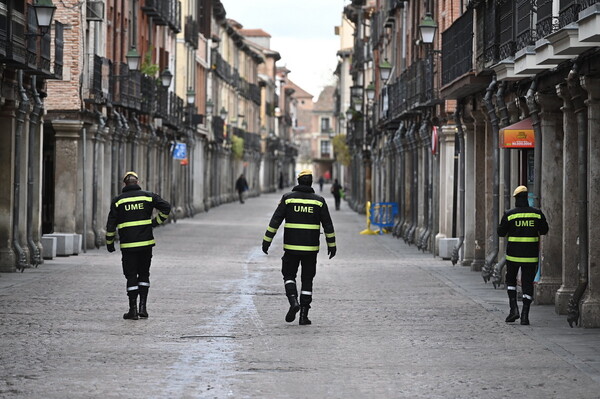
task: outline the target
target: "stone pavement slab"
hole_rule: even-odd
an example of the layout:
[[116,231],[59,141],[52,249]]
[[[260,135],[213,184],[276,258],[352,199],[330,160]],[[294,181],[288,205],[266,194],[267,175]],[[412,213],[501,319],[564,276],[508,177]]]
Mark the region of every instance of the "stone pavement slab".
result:
[[600,390],[596,352],[600,331],[569,328],[564,318],[550,314],[545,307],[533,307],[531,327],[505,324],[504,292],[485,285],[478,274],[423,253],[390,236],[362,236],[357,233],[364,228],[364,217],[351,212],[344,202],[340,211],[332,210],[339,248],[337,257],[327,260],[323,242],[315,281],[311,327],[283,321],[287,308],[280,271],[282,232],[278,232],[268,256],[259,251],[262,237],[281,192],[226,205],[157,229],[152,270],[148,320],[122,320],[127,304],[119,253],[108,254],[104,248],[67,258],[59,258],[22,273],[0,274],[0,398],[296,398],[301,397],[324,398],[597,398]]

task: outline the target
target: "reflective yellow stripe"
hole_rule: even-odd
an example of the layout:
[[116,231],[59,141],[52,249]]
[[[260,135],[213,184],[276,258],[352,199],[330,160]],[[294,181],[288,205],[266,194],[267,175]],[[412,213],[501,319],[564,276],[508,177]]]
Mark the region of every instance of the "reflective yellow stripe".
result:
[[308,224],[290,223],[285,223],[285,227],[287,228],[304,229],[313,229],[318,230],[320,229],[320,225],[318,224]]
[[506,255],[506,260],[514,262],[529,263],[534,263],[539,261],[539,258],[537,257],[530,257],[532,258],[526,257],[515,257]]
[[161,212],[159,212],[158,215],[162,218],[166,220],[167,219],[169,215],[167,214],[165,214]]
[[322,202],[317,200],[303,199],[295,198],[290,198],[292,199],[287,199],[285,202],[286,204],[293,203],[308,204],[317,205],[321,207],[323,206],[323,203]]
[[508,237],[508,241],[511,242],[539,242],[539,237]]
[[324,235],[328,238],[332,238],[335,237],[335,233],[327,233]]
[[267,227],[267,231],[274,233],[276,233],[278,229],[273,228],[269,226]]
[[107,244],[111,244],[114,243],[114,239],[107,239],[106,242]]
[[336,247],[336,243],[334,242],[329,242],[327,243],[328,247]]
[[319,246],[306,246],[292,245],[284,244],[284,249],[294,250],[301,251],[317,251],[319,250]]
[[117,228],[122,229],[122,228],[131,227],[135,226],[148,225],[152,223],[152,219],[148,219],[146,220],[135,221],[129,222],[125,222],[118,225],[117,224]]
[[541,219],[541,215],[536,213],[518,213],[510,215],[509,214],[508,219],[509,221],[514,219],[527,218],[534,218]]
[[106,236],[108,237],[112,237],[115,236],[116,233],[114,232],[106,232]]
[[268,237],[265,235],[263,238],[263,240],[268,242],[272,242],[272,238]]
[[165,222],[164,221],[164,220],[159,217],[156,218],[156,223],[159,225]]
[[120,246],[122,248],[132,248],[136,247],[147,246],[155,244],[155,240],[150,240],[148,241],[137,242],[129,243],[121,243]]
[[116,207],[117,207],[121,204],[131,202],[136,202],[143,201],[152,202],[152,197],[144,196],[139,196],[135,197],[123,198],[116,202]]

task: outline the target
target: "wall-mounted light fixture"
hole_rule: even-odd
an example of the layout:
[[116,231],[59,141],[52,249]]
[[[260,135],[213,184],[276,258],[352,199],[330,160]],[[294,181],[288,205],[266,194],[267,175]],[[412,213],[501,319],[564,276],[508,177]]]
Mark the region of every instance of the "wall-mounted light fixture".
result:
[[172,81],[173,75],[169,70],[167,67],[161,74],[160,76],[161,82],[162,87],[170,87]]
[[135,47],[132,47],[128,52],[126,56],[126,59],[128,67],[130,71],[135,71],[139,70],[140,61],[141,57],[139,53],[137,51]]
[[392,65],[386,60],[388,59],[384,59],[379,65],[380,78],[385,82],[390,78],[391,71],[392,69]]
[[421,21],[419,25],[419,29],[422,42],[426,44],[432,44],[434,40],[436,31],[438,26],[434,19],[432,18],[432,14],[429,12],[427,12]]

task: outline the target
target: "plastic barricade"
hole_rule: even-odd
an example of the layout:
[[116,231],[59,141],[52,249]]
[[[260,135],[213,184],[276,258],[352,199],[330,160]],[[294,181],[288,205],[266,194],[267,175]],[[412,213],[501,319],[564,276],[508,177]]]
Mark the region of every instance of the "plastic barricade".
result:
[[373,204],[371,208],[370,215],[370,224],[374,226],[379,227],[379,234],[388,233],[389,229],[393,228],[396,217],[398,213],[398,204],[394,202],[379,202]]

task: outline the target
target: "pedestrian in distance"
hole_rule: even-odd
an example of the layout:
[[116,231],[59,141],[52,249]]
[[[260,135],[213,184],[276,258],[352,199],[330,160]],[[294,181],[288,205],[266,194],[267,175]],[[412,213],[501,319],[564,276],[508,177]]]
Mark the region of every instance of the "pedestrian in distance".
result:
[[244,176],[242,173],[236,181],[235,186],[239,196],[240,203],[244,204],[244,192],[248,190],[248,185],[247,181]]
[[[300,312],[299,325],[309,325],[308,312],[311,307],[313,282],[316,272],[317,255],[319,251],[320,228],[322,224],[327,244],[329,259],[334,257],[337,250],[333,223],[325,200],[322,196],[315,194],[312,184],[312,170],[302,170],[297,177],[298,184],[289,192],[283,195],[270,221],[262,243],[262,250],[266,254],[281,224],[285,219],[283,243],[284,254],[282,258],[282,272],[285,291],[290,306],[285,318],[286,322],[293,322],[299,310]],[[301,274],[301,290],[299,303],[296,279],[300,264],[302,265]]]
[[[152,254],[152,247],[156,245],[153,233],[153,228],[165,222],[171,210],[171,205],[157,194],[147,191],[143,191],[139,185],[138,176],[134,171],[128,171],[123,178],[124,185],[121,194],[112,199],[106,227],[106,243],[108,252],[114,252],[116,235],[118,231],[122,261],[123,272],[127,281],[126,285],[129,302],[129,311],[123,315],[124,319],[136,320],[140,317],[147,318],[147,300],[150,283],[149,279]],[[158,210],[157,216],[152,217],[154,208]],[[140,298],[139,311],[137,307],[137,301],[138,293]]]
[[318,181],[320,189],[320,192],[324,191],[323,190],[323,186],[325,181],[323,177],[324,176],[320,176],[320,177]]
[[[546,235],[549,229],[545,216],[541,210],[529,206],[527,186],[518,186],[514,191],[515,207],[505,212],[497,229],[498,235],[502,237],[507,236],[506,255],[507,270],[506,275],[507,292],[509,298],[510,312],[505,321],[514,322],[521,317],[521,325],[529,325],[529,312],[534,292],[534,281],[539,261],[540,235]],[[520,316],[517,300],[517,275],[520,268],[521,272],[521,282],[523,294],[523,307]]]
[[334,197],[336,211],[340,209],[341,196],[342,186],[339,184],[338,179],[335,179],[334,182],[331,187],[331,193],[332,193]]

